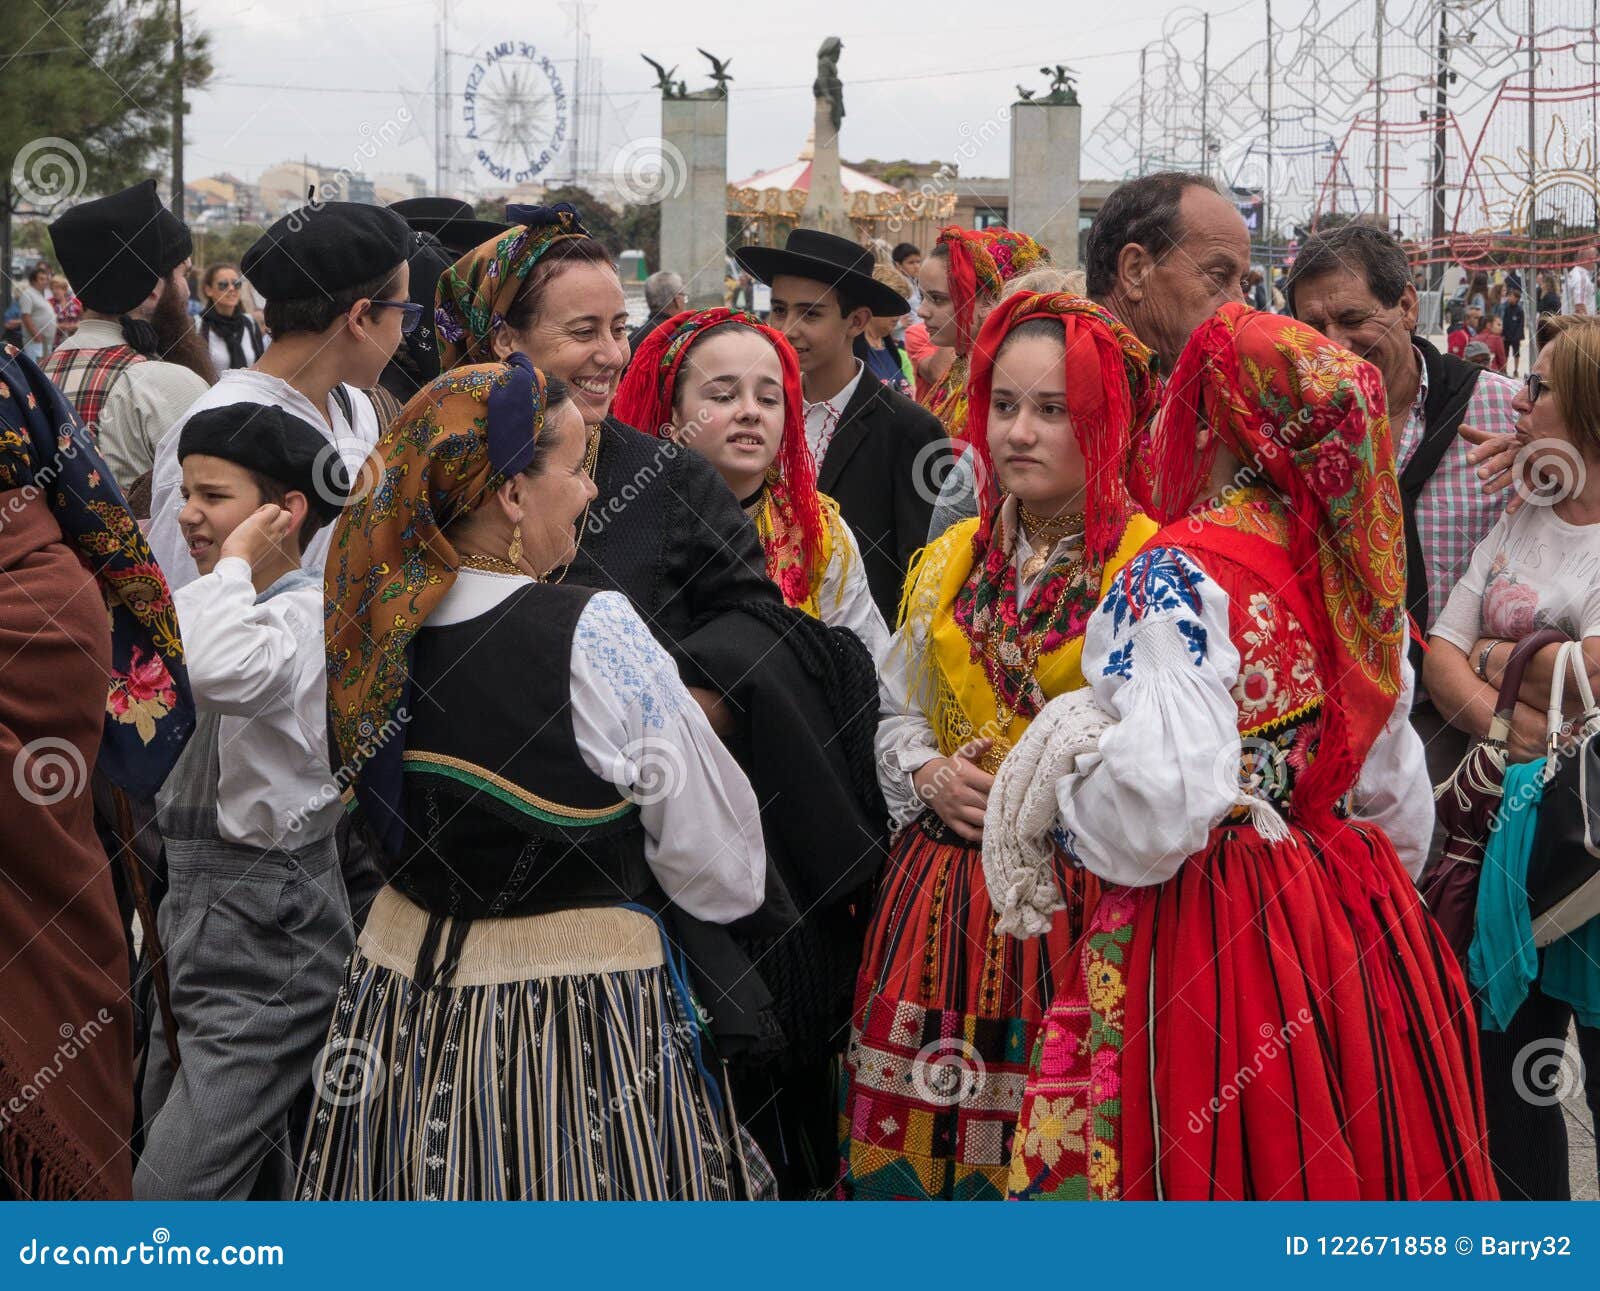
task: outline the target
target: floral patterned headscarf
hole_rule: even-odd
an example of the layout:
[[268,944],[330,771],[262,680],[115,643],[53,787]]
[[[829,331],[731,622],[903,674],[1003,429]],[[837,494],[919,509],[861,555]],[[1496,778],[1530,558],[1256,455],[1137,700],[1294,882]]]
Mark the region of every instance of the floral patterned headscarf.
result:
[[111,661],[105,712],[105,730],[96,765],[111,781],[138,798],[152,797],[178,758],[194,727],[195,711],[188,682],[177,614],[167,583],[112,474],[82,428],[74,409],[30,357],[10,345],[0,346],[0,490],[26,489],[42,495],[66,542],[99,584],[108,611]]
[[445,373],[416,395],[379,438],[361,478],[377,481],[371,491],[348,504],[334,527],[325,577],[325,623],[329,708],[336,747],[335,760],[359,767],[354,793],[387,853],[399,854],[404,838],[401,760],[415,636],[455,580],[460,558],[443,530],[472,511],[512,476],[529,468],[546,419],[546,380],[521,354],[505,362],[461,367]]
[[995,301],[1009,280],[1051,262],[1048,251],[1028,235],[1004,228],[970,230],[949,226],[940,232],[935,247],[945,247],[949,286],[957,327],[956,358],[941,380],[926,394],[926,406],[939,417],[950,437],[964,440],[969,412],[968,392],[969,356],[977,335],[976,312],[980,300]]
[[[1328,698],[1319,756],[1311,766],[1318,784],[1348,784],[1354,777],[1397,701],[1406,628],[1403,526],[1384,387],[1378,370],[1301,323],[1231,303],[1192,333],[1169,382],[1154,434],[1160,496],[1169,503],[1192,502],[1209,476],[1218,444],[1224,444],[1283,498],[1290,528],[1290,556],[1307,584],[1308,600],[1327,612],[1309,627],[1324,661]],[[1211,431],[1206,444],[1196,446],[1201,429]]]
[[785,404],[783,429],[778,454],[769,473],[768,487],[777,513],[792,519],[800,534],[801,564],[788,566],[794,586],[781,588],[791,605],[805,601],[821,571],[827,539],[823,507],[816,486],[816,468],[805,437],[803,396],[797,356],[785,336],[746,313],[719,307],[681,313],[660,323],[641,343],[632,359],[617,392],[612,412],[618,419],[645,432],[667,438],[672,436],[677,380],[684,361],[694,344],[712,329],[725,325],[742,326],[762,336],[776,351],[780,363]]
[[551,247],[560,241],[589,238],[574,207],[566,202],[549,207],[516,207],[511,209],[521,222],[464,255],[439,278],[436,299],[435,323],[440,345],[440,367],[444,371],[465,364],[494,362],[491,340],[533,268]]

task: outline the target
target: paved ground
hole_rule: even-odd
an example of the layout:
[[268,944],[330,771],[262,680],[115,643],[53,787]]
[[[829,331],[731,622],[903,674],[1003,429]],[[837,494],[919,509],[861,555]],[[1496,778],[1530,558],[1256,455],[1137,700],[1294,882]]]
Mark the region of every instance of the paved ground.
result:
[[[1567,1117],[1571,1187],[1573,1200],[1600,1200],[1600,1190],[1597,1186],[1596,1141],[1592,1121],[1580,1086],[1564,1104]],[[1569,1033],[1567,1044],[1568,1055],[1575,1065],[1578,1061],[1576,1036]]]

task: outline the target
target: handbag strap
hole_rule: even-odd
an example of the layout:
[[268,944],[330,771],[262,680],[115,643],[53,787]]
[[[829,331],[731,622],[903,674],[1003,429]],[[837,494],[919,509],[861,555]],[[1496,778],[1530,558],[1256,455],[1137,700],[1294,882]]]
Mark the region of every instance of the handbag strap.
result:
[[1509,735],[1516,704],[1526,669],[1533,655],[1548,645],[1568,641],[1566,634],[1557,628],[1545,628],[1530,634],[1517,642],[1507,662],[1491,724],[1486,739],[1504,744]]
[[1557,752],[1565,723],[1564,710],[1565,684],[1575,643],[1566,640],[1559,647],[1551,683],[1547,711],[1547,741],[1546,746],[1547,774],[1557,761]]

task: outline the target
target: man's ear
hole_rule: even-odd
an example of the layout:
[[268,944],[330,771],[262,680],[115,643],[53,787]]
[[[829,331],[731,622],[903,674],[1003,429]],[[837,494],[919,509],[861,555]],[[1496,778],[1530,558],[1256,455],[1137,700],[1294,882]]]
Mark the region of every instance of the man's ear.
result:
[[872,317],[872,309],[867,306],[861,306],[850,312],[846,319],[847,328],[849,336],[852,341],[865,332],[868,323]]
[[310,503],[306,494],[297,490],[288,490],[285,495],[282,505],[290,514],[292,519],[291,529],[286,539],[297,545],[311,511]]
[[1146,248],[1137,243],[1128,243],[1122,247],[1118,254],[1116,264],[1116,279],[1122,296],[1133,301],[1142,301],[1146,292],[1146,282],[1155,265],[1155,259]]
[[1419,303],[1417,291],[1414,285],[1408,283],[1403,289],[1398,304],[1401,316],[1401,321],[1408,332],[1415,332],[1419,314]]

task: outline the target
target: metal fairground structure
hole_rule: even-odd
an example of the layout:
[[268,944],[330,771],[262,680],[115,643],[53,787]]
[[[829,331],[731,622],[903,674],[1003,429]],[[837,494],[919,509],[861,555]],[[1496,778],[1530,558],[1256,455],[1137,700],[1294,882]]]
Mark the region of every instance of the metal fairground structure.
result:
[[1445,264],[1536,272],[1562,269],[1595,244],[1600,228],[1600,60],[1596,43],[1600,0],[1249,0],[1211,13],[1188,7],[1168,16],[1161,36],[1141,50],[1138,80],[1116,99],[1085,141],[1086,158],[1104,173],[1127,176],[1167,169],[1203,170],[1236,195],[1264,259],[1282,261],[1305,232],[1358,218],[1382,223],[1406,240],[1415,263],[1437,287]]

